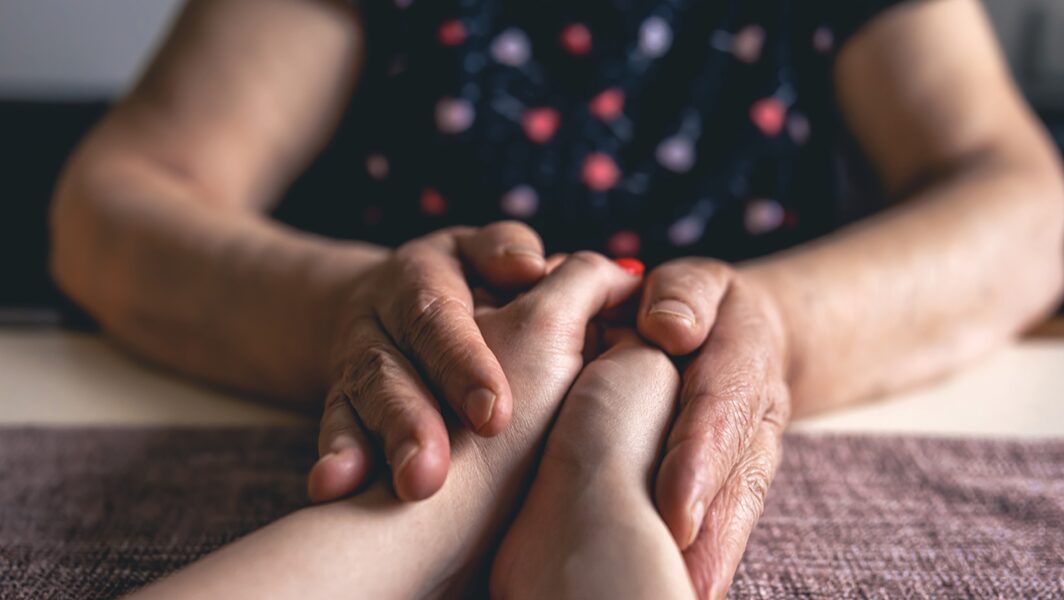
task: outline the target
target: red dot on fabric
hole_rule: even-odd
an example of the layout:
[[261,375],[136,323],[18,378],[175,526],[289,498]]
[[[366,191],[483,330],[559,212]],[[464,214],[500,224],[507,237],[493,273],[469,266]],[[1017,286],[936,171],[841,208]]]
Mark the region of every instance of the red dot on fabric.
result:
[[454,19],[445,22],[441,25],[437,33],[438,40],[442,45],[449,46],[456,46],[461,44],[466,40],[467,33],[465,25],[459,19]]
[[580,23],[573,23],[565,27],[562,31],[560,37],[560,41],[563,48],[570,53],[574,55],[581,56],[588,54],[591,50],[592,46],[592,36],[590,30],[584,25]]
[[615,233],[607,240],[606,247],[608,253],[614,257],[633,257],[639,254],[642,243],[640,235],[634,231],[628,230],[623,230]]
[[433,188],[425,188],[422,192],[420,199],[420,207],[422,212],[431,216],[440,216],[446,213],[447,209],[447,202],[439,192]]
[[797,214],[791,211],[786,211],[784,215],[783,225],[788,228],[792,229],[798,226],[799,222],[799,218]]
[[780,99],[773,97],[768,97],[755,102],[750,109],[750,118],[754,123],[766,136],[773,137],[779,134],[784,126],[785,122],[787,109],[784,103]]
[[376,225],[380,223],[383,217],[383,214],[381,208],[376,206],[368,206],[363,212],[363,223],[367,225]]
[[619,169],[611,157],[604,153],[592,153],[585,159],[582,172],[582,178],[585,184],[590,188],[597,191],[606,191],[615,186],[620,176]]
[[560,117],[559,112],[551,108],[542,107],[527,110],[522,117],[522,125],[528,137],[533,141],[540,144],[546,143],[552,139],[558,129],[560,122]]
[[593,115],[602,120],[607,121],[613,120],[619,117],[623,110],[625,103],[625,96],[622,90],[615,87],[603,91],[594,97],[591,101],[590,106],[590,110]]

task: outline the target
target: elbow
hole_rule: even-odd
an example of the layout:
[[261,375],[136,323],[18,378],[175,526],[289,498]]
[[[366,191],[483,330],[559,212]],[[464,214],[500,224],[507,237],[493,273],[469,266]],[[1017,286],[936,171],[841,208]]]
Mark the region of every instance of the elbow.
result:
[[91,293],[90,274],[93,270],[93,229],[98,217],[94,213],[91,201],[78,191],[84,189],[80,182],[81,161],[75,155],[64,168],[54,190],[49,211],[49,268],[52,279],[61,291],[83,307],[89,307]]
[[1032,195],[1040,200],[1037,211],[1032,211],[1032,220],[1029,231],[1033,233],[1029,240],[1034,244],[1029,254],[1032,265],[1025,271],[1030,272],[1029,285],[1025,286],[1029,292],[1029,309],[1021,326],[1021,331],[1043,320],[1059,309],[1064,298],[1064,172],[1056,154],[1049,154],[1048,159],[1028,174]]
[[54,190],[49,213],[49,270],[53,281],[64,294],[105,325],[122,313],[123,283],[115,263],[128,236],[124,235],[106,201],[106,190],[101,188],[98,175],[101,166],[107,163],[107,157],[87,152],[84,147],[77,151],[64,168]]

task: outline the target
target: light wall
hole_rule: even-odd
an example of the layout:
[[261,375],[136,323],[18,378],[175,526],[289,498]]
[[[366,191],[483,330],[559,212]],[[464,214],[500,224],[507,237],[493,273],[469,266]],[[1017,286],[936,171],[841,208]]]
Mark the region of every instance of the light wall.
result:
[[[145,61],[182,1],[178,0],[0,0],[0,97],[90,97],[111,96],[126,88],[143,67]],[[987,4],[1010,55],[1010,60],[1029,92],[1040,102],[1064,102],[1064,0],[987,0]]]

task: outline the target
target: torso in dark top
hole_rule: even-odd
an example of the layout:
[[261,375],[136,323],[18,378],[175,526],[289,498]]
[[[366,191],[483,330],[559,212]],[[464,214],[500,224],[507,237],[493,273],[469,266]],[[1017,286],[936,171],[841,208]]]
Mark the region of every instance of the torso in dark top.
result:
[[833,56],[851,34],[894,0],[369,0],[361,4],[368,42],[363,73],[342,132],[348,138],[342,158],[351,190],[318,203],[320,231],[391,245],[451,224],[481,224],[501,219],[520,219],[538,229],[551,252],[586,248],[656,262],[682,254],[738,259],[759,255],[824,234],[839,224],[837,151],[844,134],[832,86]]

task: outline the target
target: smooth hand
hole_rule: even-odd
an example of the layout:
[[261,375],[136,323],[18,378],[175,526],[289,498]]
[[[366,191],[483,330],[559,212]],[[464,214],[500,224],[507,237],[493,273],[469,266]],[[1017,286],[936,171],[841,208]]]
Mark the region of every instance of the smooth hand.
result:
[[500,222],[480,229],[458,228],[443,230],[403,245],[353,284],[334,318],[331,370],[333,380],[326,399],[319,437],[320,460],[309,473],[308,492],[314,502],[330,501],[353,491],[365,481],[374,464],[372,447],[362,428],[378,440],[392,469],[396,494],[404,500],[419,500],[434,494],[443,484],[449,467],[450,451],[447,430],[436,397],[444,399],[470,429],[483,436],[494,436],[509,424],[513,396],[508,381],[475,321],[472,293],[466,270],[479,276],[488,287],[516,290],[533,284],[546,273],[541,240],[529,227],[513,222]]
[[716,260],[688,258],[666,263],[649,274],[637,319],[639,332],[672,355],[685,357],[679,415],[666,442],[666,451],[656,483],[656,501],[660,512],[681,548],[700,597],[724,597],[744,550],[747,540],[761,514],[767,491],[779,463],[783,431],[790,414],[790,396],[787,384],[787,331],[773,299],[740,271]]

